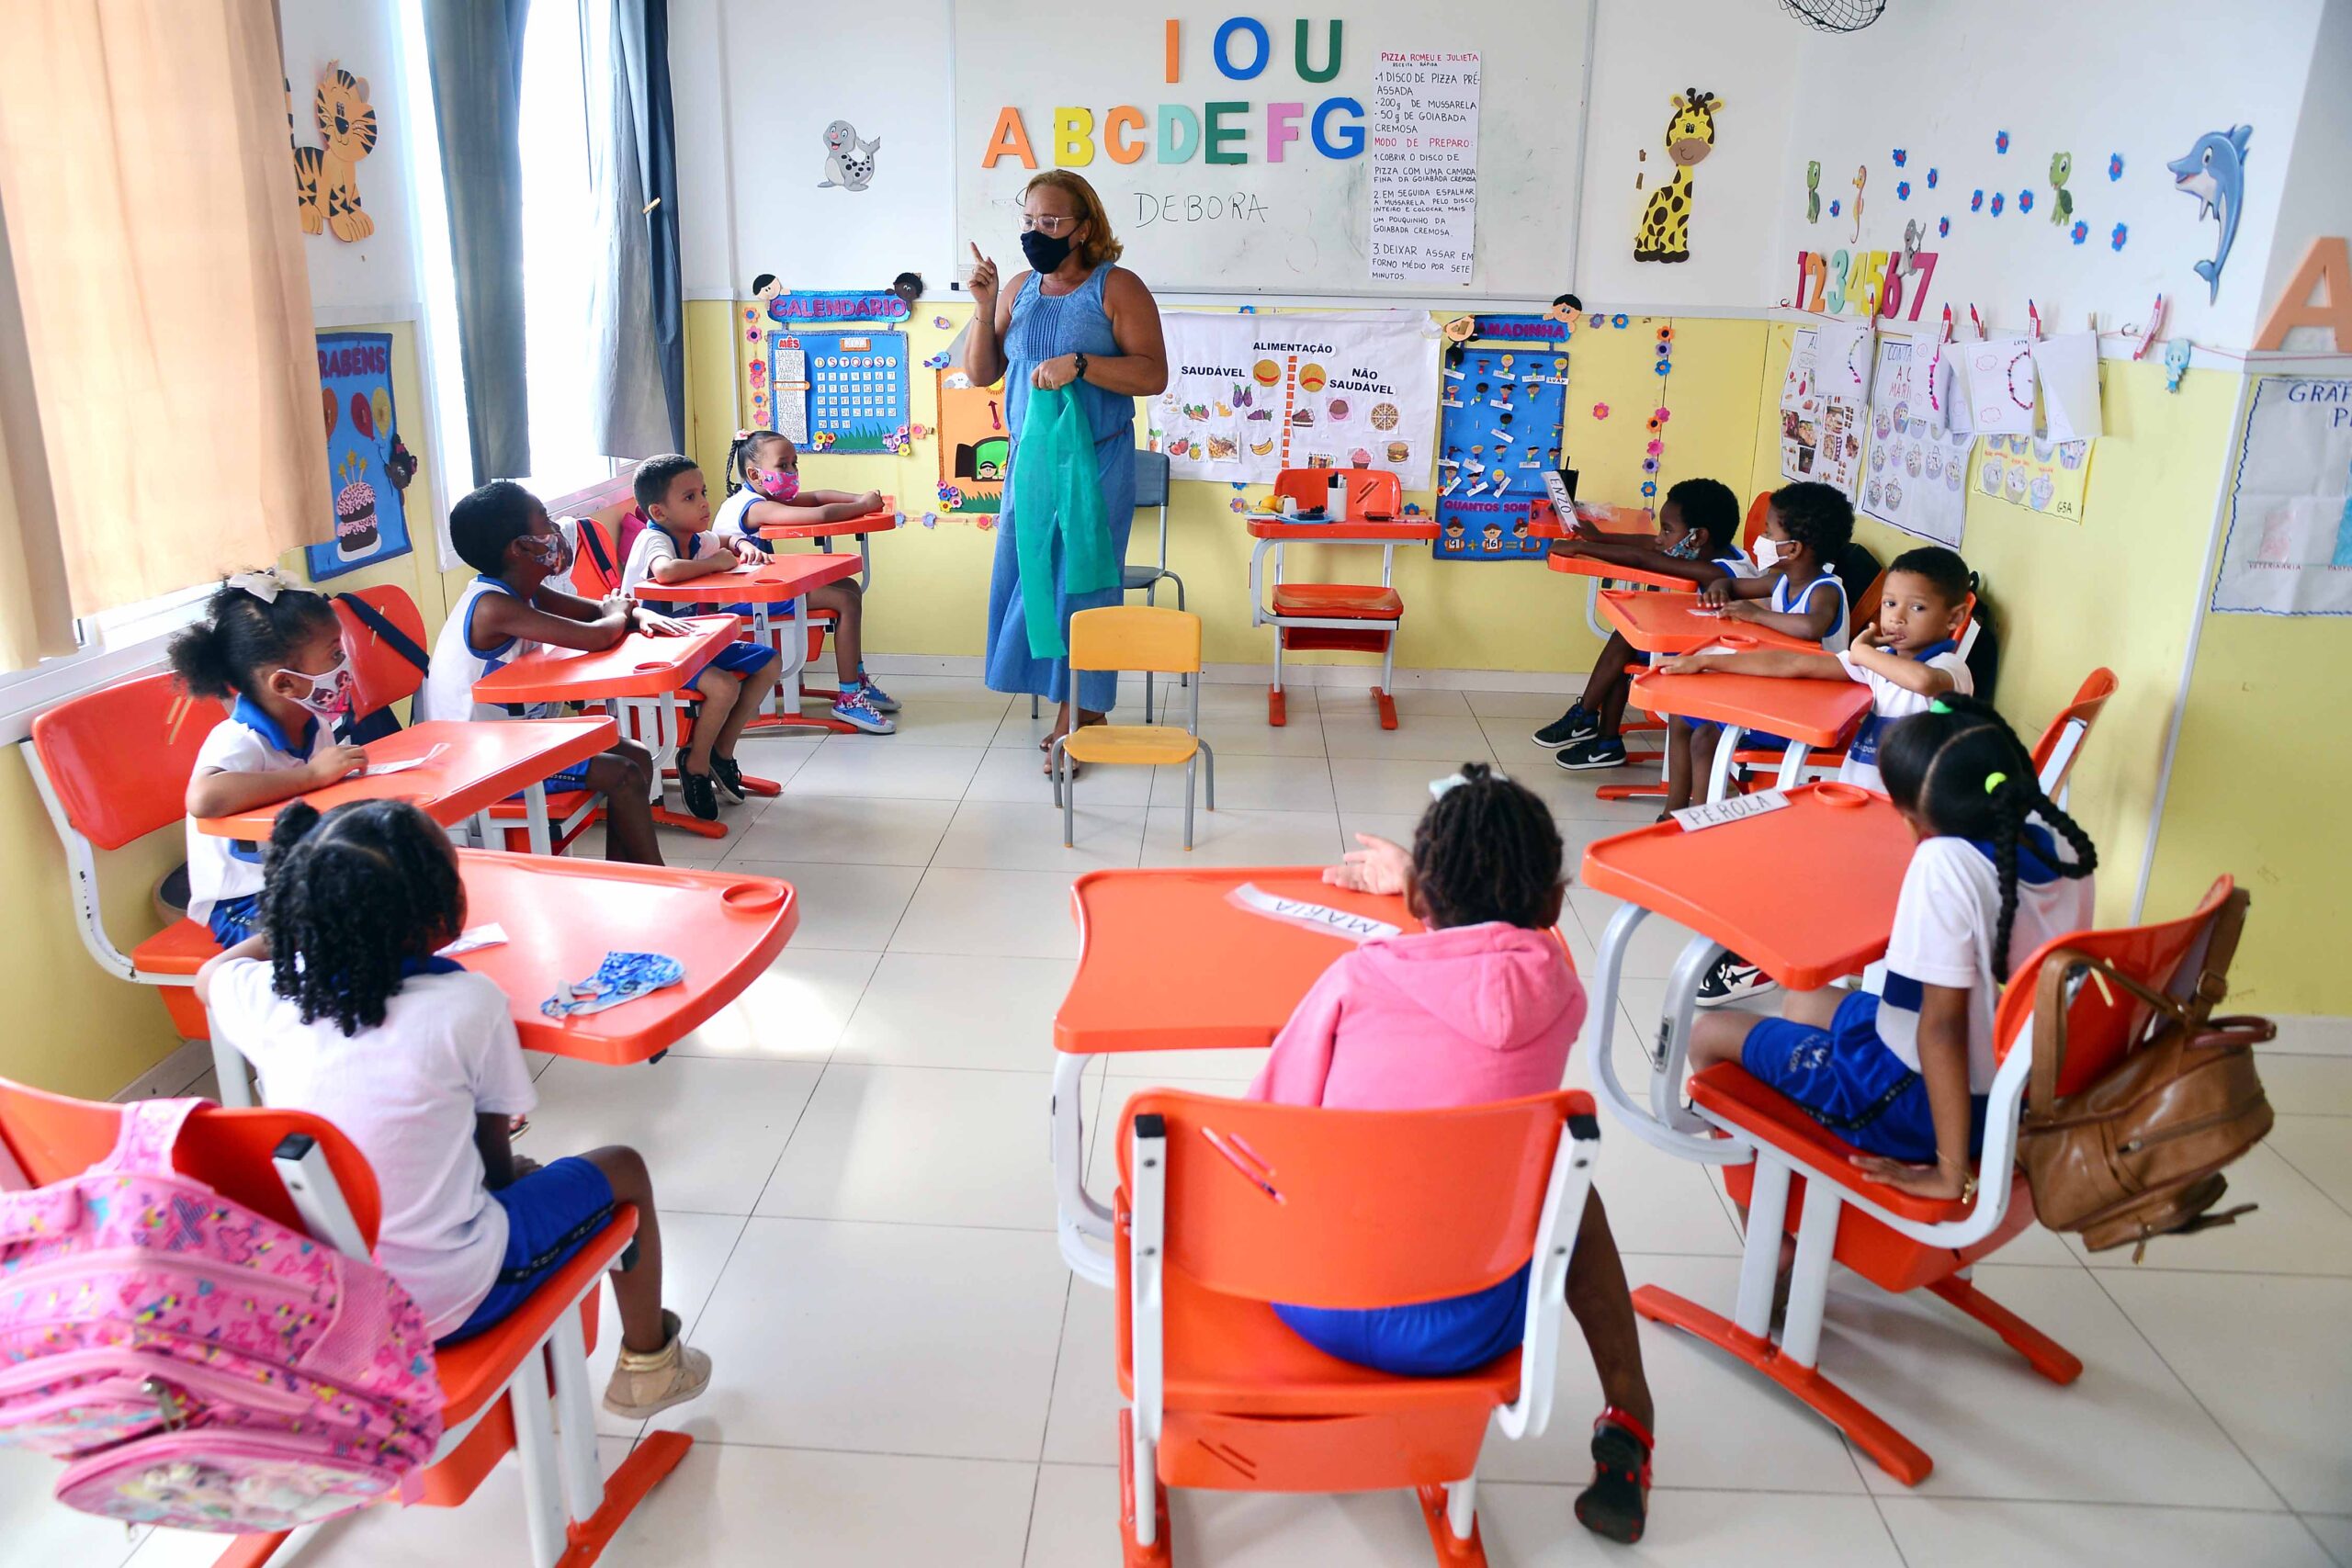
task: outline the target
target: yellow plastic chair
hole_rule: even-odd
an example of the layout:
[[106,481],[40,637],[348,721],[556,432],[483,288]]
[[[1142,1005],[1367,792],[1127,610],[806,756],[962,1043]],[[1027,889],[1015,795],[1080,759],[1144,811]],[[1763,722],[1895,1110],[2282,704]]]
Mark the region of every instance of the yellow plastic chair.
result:
[[1214,750],[1198,738],[1202,635],[1201,618],[1188,612],[1147,606],[1125,605],[1078,611],[1069,621],[1069,664],[1072,671],[1146,671],[1190,676],[1190,715],[1183,728],[1161,724],[1085,726],[1057,740],[1049,758],[1057,803],[1065,813],[1065,847],[1074,846],[1074,769],[1065,774],[1068,762],[1186,766],[1185,849],[1193,849],[1194,778],[1199,758],[1208,759],[1206,806],[1215,810]]

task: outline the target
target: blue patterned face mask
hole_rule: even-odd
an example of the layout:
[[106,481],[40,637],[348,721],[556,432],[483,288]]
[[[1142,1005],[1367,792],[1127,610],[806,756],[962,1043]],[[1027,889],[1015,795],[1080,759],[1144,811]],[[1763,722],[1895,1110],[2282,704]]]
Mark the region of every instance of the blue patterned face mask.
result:
[[660,953],[609,952],[594,975],[583,980],[568,983],[540,1004],[542,1014],[556,1019],[597,1012],[683,981],[684,968],[680,961]]
[[1700,553],[1702,537],[1695,529],[1688,529],[1682,536],[1666,553],[1673,558],[1688,560],[1697,558]]

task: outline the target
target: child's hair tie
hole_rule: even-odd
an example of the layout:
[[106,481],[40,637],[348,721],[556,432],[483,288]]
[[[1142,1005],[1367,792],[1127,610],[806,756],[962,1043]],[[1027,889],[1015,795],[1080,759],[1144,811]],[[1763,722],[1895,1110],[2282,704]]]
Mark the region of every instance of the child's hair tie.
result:
[[734,433],[733,440],[737,445],[748,440],[752,433],[747,429],[739,429]]
[[[1458,772],[1443,778],[1430,781],[1429,787],[1433,800],[1441,799],[1449,792],[1470,782],[1463,773]],[[1490,768],[1486,776],[1490,781],[1509,782],[1508,777],[1499,768]]]
[[1935,714],[1948,716],[1953,711],[1944,700],[1938,698],[1931,701],[1928,706],[1928,711]]
[[226,585],[243,592],[266,604],[273,604],[285,585],[274,567],[259,570],[240,572],[231,575],[226,581]]
[[2003,772],[1995,771],[1987,774],[1984,781],[1984,792],[1988,795],[1995,794],[2002,784],[2007,782],[2009,775]]

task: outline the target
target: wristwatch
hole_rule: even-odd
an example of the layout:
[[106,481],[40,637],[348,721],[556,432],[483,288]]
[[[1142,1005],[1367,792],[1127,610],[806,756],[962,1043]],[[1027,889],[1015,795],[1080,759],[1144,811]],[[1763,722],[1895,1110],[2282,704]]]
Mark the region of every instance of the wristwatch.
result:
[[1080,381],[1084,379],[1088,365],[1088,356],[1084,352],[1079,352],[1073,355],[1073,380]]

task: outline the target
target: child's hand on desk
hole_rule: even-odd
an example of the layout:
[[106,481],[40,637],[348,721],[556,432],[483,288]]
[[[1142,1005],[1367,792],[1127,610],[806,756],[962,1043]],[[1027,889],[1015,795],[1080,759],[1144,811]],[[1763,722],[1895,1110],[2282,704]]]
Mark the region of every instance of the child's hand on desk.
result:
[[1973,1184],[1964,1169],[1940,1162],[1929,1165],[1909,1165],[1883,1156],[1859,1154],[1849,1156],[1849,1164],[1865,1175],[1911,1195],[1930,1199],[1949,1200],[1966,1197]]
[[1693,675],[1706,672],[1716,667],[1713,657],[1706,654],[1687,653],[1653,661],[1652,669],[1658,673],[1671,675]]
[[1585,554],[1585,546],[1589,541],[1584,535],[1579,533],[1565,535],[1550,542],[1549,548],[1551,554],[1563,557],[1579,557]]
[[307,768],[309,782],[313,786],[332,784],[366,768],[368,761],[367,754],[360,747],[338,743],[330,745],[314,754]]
[[868,491],[859,497],[857,502],[860,509],[859,515],[869,515],[880,510],[882,496],[878,491]]
[[690,634],[694,628],[684,622],[663,615],[640,611],[637,619],[637,629],[645,635],[656,637],[683,637]]
[[1698,597],[1702,604],[1714,607],[1723,607],[1733,603],[1729,584],[1730,579],[1717,579],[1700,587]]
[[763,564],[768,558],[750,538],[731,537],[725,541],[727,547],[735,556],[739,564],[749,567]]
[[1359,833],[1354,836],[1360,848],[1347,851],[1340,864],[1324,869],[1323,877],[1327,884],[1351,891],[1376,895],[1402,895],[1411,865],[1409,852],[1396,843],[1375,836]]

